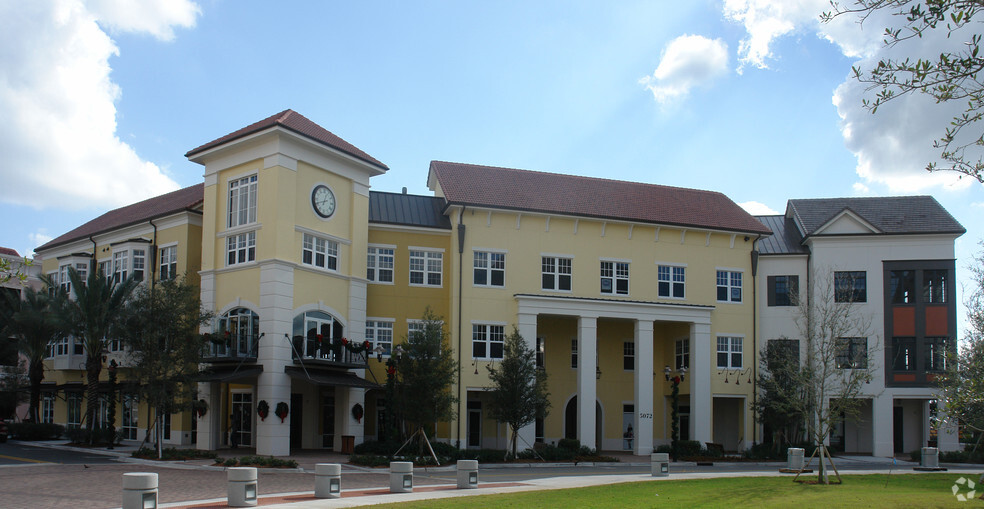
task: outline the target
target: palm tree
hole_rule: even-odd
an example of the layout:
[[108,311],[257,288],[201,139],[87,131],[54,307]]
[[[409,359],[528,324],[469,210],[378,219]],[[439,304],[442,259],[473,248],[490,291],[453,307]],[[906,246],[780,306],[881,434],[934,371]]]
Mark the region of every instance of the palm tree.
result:
[[43,363],[49,344],[62,335],[62,327],[52,312],[53,304],[52,300],[45,292],[39,292],[32,288],[26,288],[23,301],[15,294],[7,294],[8,304],[13,313],[7,319],[4,333],[17,337],[17,350],[27,358],[29,384],[30,384],[29,412],[28,417],[32,422],[40,422],[39,415],[41,384],[44,378],[44,368]]
[[99,377],[102,369],[103,355],[107,341],[124,317],[128,298],[139,283],[132,275],[120,282],[108,279],[99,271],[90,271],[85,283],[75,268],[69,268],[69,277],[74,299],[63,301],[64,311],[61,315],[71,334],[83,343],[86,354],[85,368],[86,374],[86,426],[90,444],[94,444],[95,438],[93,431],[99,391]]

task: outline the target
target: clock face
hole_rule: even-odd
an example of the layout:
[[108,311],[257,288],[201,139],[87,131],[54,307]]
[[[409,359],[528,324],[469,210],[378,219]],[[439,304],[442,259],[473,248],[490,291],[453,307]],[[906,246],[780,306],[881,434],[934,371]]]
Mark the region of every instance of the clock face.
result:
[[331,190],[326,185],[317,185],[312,192],[312,204],[315,211],[321,218],[328,218],[334,213],[336,205],[335,197]]

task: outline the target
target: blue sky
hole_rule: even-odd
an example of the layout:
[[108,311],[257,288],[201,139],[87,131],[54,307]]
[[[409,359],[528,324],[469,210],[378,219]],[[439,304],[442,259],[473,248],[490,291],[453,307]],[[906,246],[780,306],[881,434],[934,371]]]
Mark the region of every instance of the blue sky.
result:
[[[936,154],[931,145],[953,112],[916,97],[903,99],[872,116],[859,106],[863,88],[848,77],[852,65],[866,66],[895,50],[881,47],[882,28],[898,21],[878,14],[861,26],[846,17],[826,26],[817,22],[820,12],[829,8],[827,0],[653,2],[649,1],[327,2],[53,0],[42,2],[0,1],[0,131],[0,148],[6,156],[0,163],[0,244],[24,253],[110,209],[201,181],[202,168],[182,157],[190,149],[284,109],[294,109],[390,166],[390,173],[373,180],[373,189],[425,194],[428,162],[437,159],[602,177],[721,191],[756,213],[769,209],[782,212],[789,198],[914,194],[933,194],[969,231],[958,242],[958,271],[965,267],[984,234],[978,219],[984,211],[984,186],[922,169]],[[931,54],[954,42],[928,36],[908,49]]]

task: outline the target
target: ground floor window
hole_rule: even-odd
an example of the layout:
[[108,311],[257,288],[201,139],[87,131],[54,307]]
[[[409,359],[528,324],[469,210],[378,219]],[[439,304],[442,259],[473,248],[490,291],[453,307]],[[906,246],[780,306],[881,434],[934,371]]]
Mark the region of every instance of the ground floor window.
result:
[[51,393],[47,393],[41,396],[41,412],[40,419],[42,423],[53,423],[55,395]]
[[248,446],[252,445],[252,432],[253,396],[251,392],[235,392],[231,394],[232,400],[232,414],[230,420],[230,425],[229,434],[230,444],[234,447],[239,445]]
[[82,394],[78,392],[73,392],[66,395],[67,415],[67,426],[70,428],[77,428],[81,426],[82,416]]
[[121,407],[122,411],[121,428],[123,439],[130,440],[136,440],[137,436],[138,420],[138,399],[136,394],[130,393],[124,393],[121,397]]

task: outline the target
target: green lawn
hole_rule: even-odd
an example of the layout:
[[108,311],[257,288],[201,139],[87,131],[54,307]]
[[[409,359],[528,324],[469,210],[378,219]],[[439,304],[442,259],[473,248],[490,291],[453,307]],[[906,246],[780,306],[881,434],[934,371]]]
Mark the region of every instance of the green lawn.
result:
[[[607,508],[611,507],[648,508],[653,507],[686,508],[690,507],[819,508],[919,508],[948,507],[961,508],[984,507],[984,501],[978,499],[960,503],[950,490],[961,474],[907,474],[844,476],[844,485],[821,486],[793,483],[792,476],[643,482],[627,483],[585,488],[444,499],[391,505],[403,508]],[[977,485],[977,495],[984,493],[984,486]],[[978,475],[966,476],[976,483]]]

